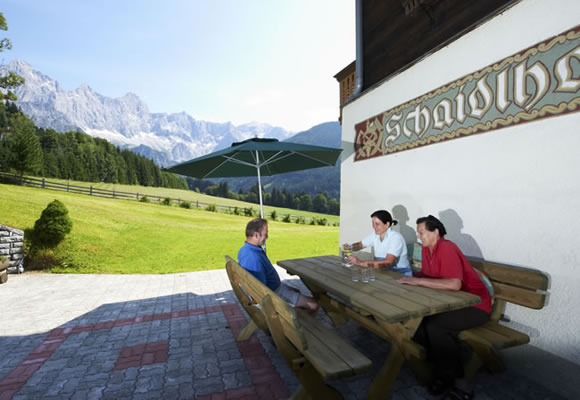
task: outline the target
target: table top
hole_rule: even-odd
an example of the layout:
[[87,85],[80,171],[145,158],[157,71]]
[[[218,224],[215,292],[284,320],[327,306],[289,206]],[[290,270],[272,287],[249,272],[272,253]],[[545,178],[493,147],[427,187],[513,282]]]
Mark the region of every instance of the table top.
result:
[[277,265],[285,269],[291,274],[300,276],[306,284],[310,283],[343,300],[385,321],[393,323],[463,308],[480,303],[481,299],[477,296],[461,291],[440,290],[401,284],[396,281],[403,275],[389,270],[376,270],[376,280],[368,283],[358,282],[353,282],[351,278],[351,269],[344,266],[340,257],[331,255],[278,261]]

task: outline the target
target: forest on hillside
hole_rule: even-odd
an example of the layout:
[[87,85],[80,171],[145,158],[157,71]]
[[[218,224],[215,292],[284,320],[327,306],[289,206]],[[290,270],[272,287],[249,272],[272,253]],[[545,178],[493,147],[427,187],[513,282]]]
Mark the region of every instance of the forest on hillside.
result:
[[[182,177],[162,170],[151,160],[128,149],[121,149],[104,139],[91,136],[79,131],[69,131],[62,133],[47,129],[37,127],[31,119],[22,113],[13,102],[0,102],[0,171],[15,173],[21,176],[27,174],[49,178],[66,179],[89,182],[100,182],[194,190],[215,196],[240,200],[258,204],[259,200],[257,184],[246,191],[239,189],[235,191],[230,190],[227,181],[215,182]],[[271,185],[269,193],[263,192],[264,204],[281,207],[339,215],[340,202],[325,191],[312,195],[303,191],[291,192],[285,188],[279,190],[275,185]]]
[[80,131],[57,132],[51,129],[38,128],[31,119],[22,113],[14,103],[0,103],[0,171],[13,172],[21,175],[28,174],[52,178],[77,180],[78,181],[115,183],[183,189],[188,189],[185,179],[175,174],[162,171],[154,162],[127,149],[122,150],[104,139],[92,137]]

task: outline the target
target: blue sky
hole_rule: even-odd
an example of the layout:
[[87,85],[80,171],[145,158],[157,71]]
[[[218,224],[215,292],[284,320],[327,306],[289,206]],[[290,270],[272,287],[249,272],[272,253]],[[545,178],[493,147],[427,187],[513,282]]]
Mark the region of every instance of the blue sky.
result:
[[128,92],[136,93],[148,106],[151,112],[187,112],[195,118],[215,122],[232,121],[235,125],[253,121],[263,122],[295,131],[305,130],[316,124],[338,119],[338,84],[332,76],[355,59],[355,0],[80,0],[1,0],[0,10],[5,16],[9,29],[0,36],[10,38],[14,47],[0,55],[0,63],[6,63],[16,58],[27,61],[36,69],[57,80],[65,90],[73,90],[84,83],[107,97],[119,97]]

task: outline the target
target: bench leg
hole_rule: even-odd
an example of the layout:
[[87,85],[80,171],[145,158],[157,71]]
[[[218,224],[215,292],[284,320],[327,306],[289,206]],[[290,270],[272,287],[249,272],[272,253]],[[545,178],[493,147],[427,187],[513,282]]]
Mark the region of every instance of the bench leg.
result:
[[475,376],[483,364],[480,358],[481,357],[478,357],[477,353],[473,352],[470,359],[464,366],[464,377],[467,381],[472,382]]
[[404,361],[404,357],[398,346],[394,343],[393,343],[387,359],[385,363],[371,384],[368,395],[368,400],[381,399],[386,399],[391,392],[392,386],[400,371],[400,369]]
[[460,338],[460,339],[465,341],[473,350],[473,356],[477,357],[486,368],[492,372],[502,372],[505,370],[505,366],[498,353],[493,346],[493,345],[484,339],[471,334],[468,332],[462,332]]
[[298,369],[294,370],[296,376],[300,383],[300,386],[297,391],[292,397],[297,396],[301,396],[296,398],[317,400],[318,399],[340,400],[343,399],[342,395],[334,388],[324,383],[323,379],[311,364],[307,363]]
[[257,326],[254,321],[250,319],[245,326],[241,329],[236,338],[236,341],[244,341],[249,339],[253,334],[257,328]]
[[302,385],[299,385],[298,390],[297,388],[296,392],[291,395],[290,400],[310,400],[311,398],[306,391]]

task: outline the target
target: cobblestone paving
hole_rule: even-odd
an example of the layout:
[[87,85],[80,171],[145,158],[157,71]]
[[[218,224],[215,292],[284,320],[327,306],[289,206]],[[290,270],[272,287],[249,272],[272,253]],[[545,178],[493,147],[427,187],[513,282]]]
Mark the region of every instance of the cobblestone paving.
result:
[[[238,343],[233,339],[248,318],[236,302],[224,270],[171,275],[61,275],[35,274],[13,275],[6,284],[0,287],[0,357],[0,400],[17,399],[261,399],[287,398],[297,388],[298,383],[268,336],[259,331],[250,341]],[[517,374],[517,369],[510,369],[502,375],[480,374],[476,383],[477,399],[564,399],[563,393],[574,393],[570,391],[553,391],[535,380]],[[364,399],[370,382],[388,354],[389,345],[350,321],[337,332],[373,360],[374,371],[362,376],[332,383],[347,399]],[[395,384],[392,399],[432,399],[418,383],[410,371],[404,367]],[[325,314],[320,311],[317,317],[329,323]],[[306,291],[299,281],[293,280],[292,284]]]

